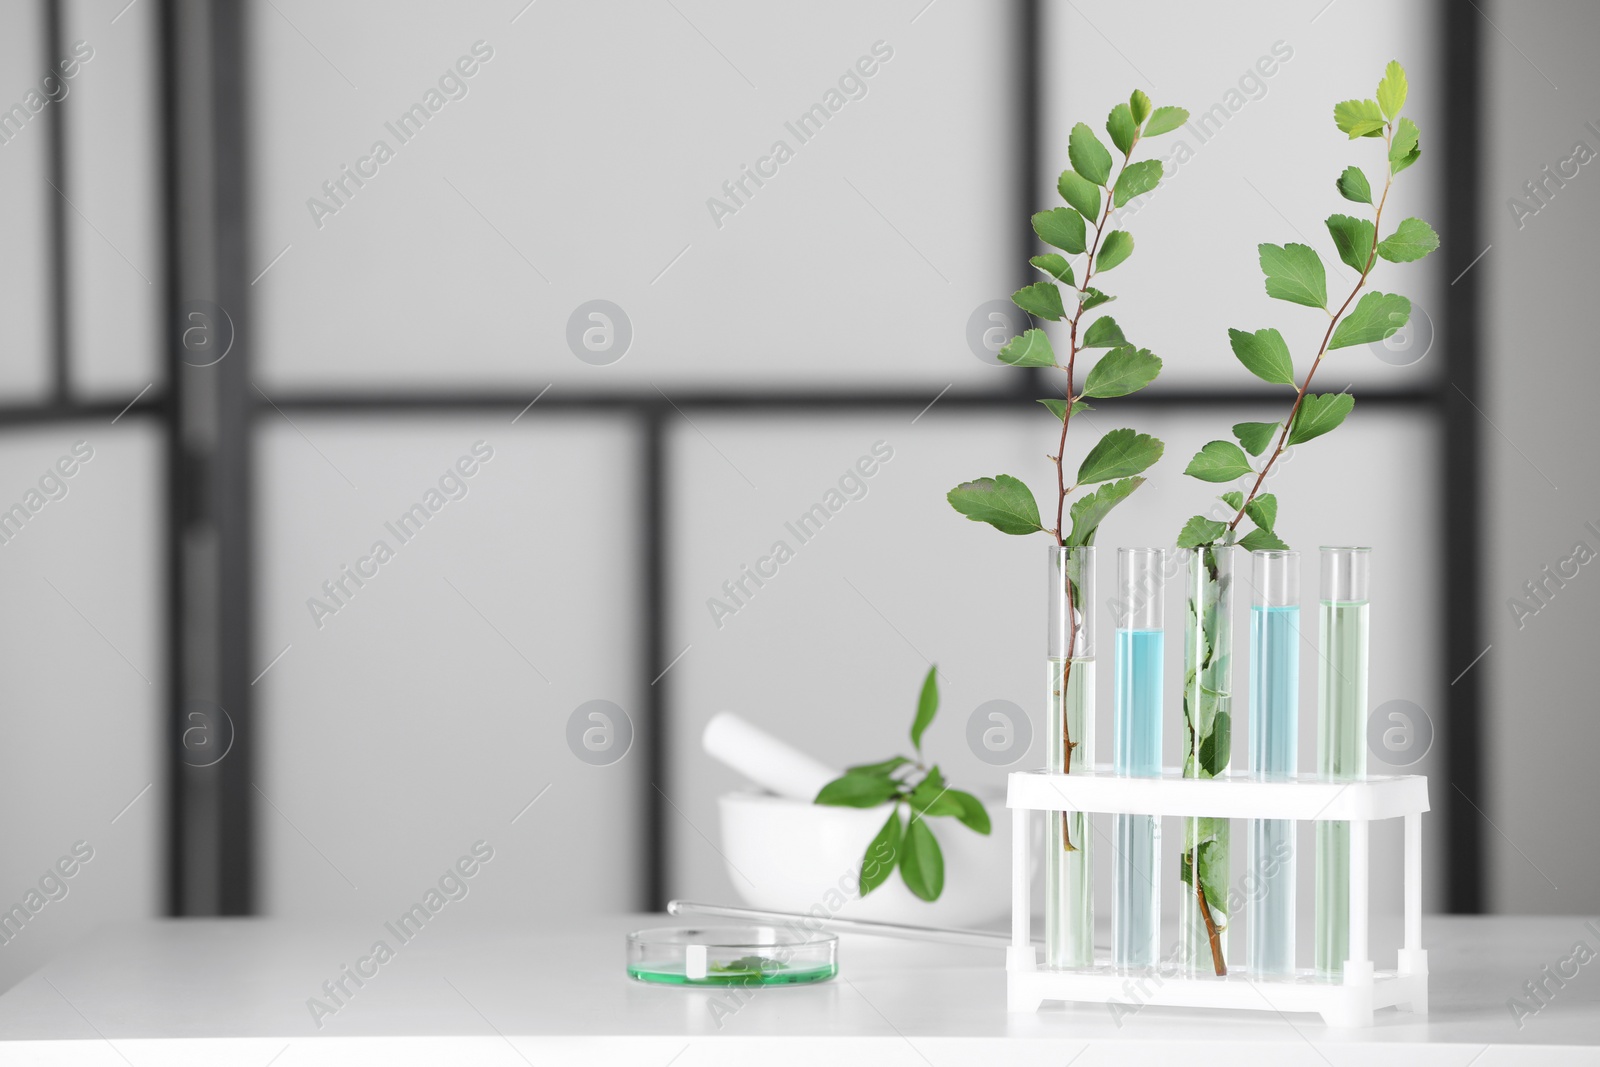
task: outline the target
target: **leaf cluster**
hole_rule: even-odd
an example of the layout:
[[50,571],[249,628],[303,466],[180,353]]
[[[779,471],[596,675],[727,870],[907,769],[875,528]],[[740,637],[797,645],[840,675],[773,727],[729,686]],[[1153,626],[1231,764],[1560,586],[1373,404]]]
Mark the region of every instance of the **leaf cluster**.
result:
[[[1013,293],[1013,302],[1035,319],[1066,323],[1071,346],[1063,362],[1043,329],[1030,328],[1001,348],[999,359],[1010,366],[1057,369],[1067,373],[1065,396],[1038,401],[1059,420],[1062,445],[1072,416],[1093,409],[1087,401],[1125,396],[1147,386],[1160,374],[1162,359],[1130,342],[1112,316],[1086,317],[1115,298],[1089,283],[1096,275],[1119,267],[1134,253],[1133,235],[1121,229],[1106,229],[1112,210],[1158,187],[1164,168],[1159,160],[1132,161],[1133,150],[1143,138],[1169,133],[1189,119],[1186,109],[1154,106],[1147,95],[1137,90],[1108,114],[1104,130],[1124,163],[1113,177],[1113,153],[1084,122],[1074,125],[1068,139],[1069,168],[1059,176],[1058,191],[1065,204],[1036,213],[1031,222],[1038,239],[1056,250],[1031,257],[1030,263],[1046,277]],[[1159,440],[1127,428],[1107,432],[1083,459],[1070,486],[1061,470],[1059,510],[1073,491],[1094,485],[1071,505],[1071,529],[1047,528],[1031,491],[1021,480],[1007,474],[966,481],[946,494],[950,505],[973,521],[985,522],[1008,534],[1051,533],[1062,546],[1090,545],[1107,514],[1145,481],[1140,475],[1160,458],[1165,448]],[[1074,378],[1079,357],[1090,350],[1102,350],[1078,391]],[[1059,466],[1065,461],[1059,450],[1051,459]]]
[[1241,364],[1263,382],[1293,390],[1294,396],[1287,419],[1274,422],[1241,422],[1232,427],[1233,440],[1208,441],[1184,469],[1187,475],[1215,484],[1251,478],[1249,493],[1229,490],[1219,497],[1236,514],[1229,524],[1194,515],[1181,530],[1179,548],[1234,542],[1242,520],[1249,519],[1253,527],[1236,540],[1248,549],[1287,549],[1276,533],[1277,498],[1259,491],[1266,474],[1284,451],[1322,436],[1339,427],[1354,408],[1354,398],[1347,393],[1310,393],[1311,378],[1328,351],[1382,341],[1405,326],[1412,310],[1408,298],[1370,290],[1355,301],[1379,259],[1397,263],[1419,260],[1438,247],[1438,235],[1419,218],[1404,218],[1387,237],[1379,238],[1383,209],[1394,178],[1421,158],[1417,125],[1400,114],[1409,92],[1405,73],[1399,62],[1389,62],[1373,99],[1343,101],[1334,107],[1334,125],[1351,139],[1382,138],[1386,146],[1384,182],[1376,202],[1365,171],[1350,165],[1335,180],[1336,190],[1346,201],[1371,208],[1371,220],[1335,212],[1324,221],[1339,260],[1360,275],[1354,289],[1337,310],[1329,307],[1325,264],[1317,251],[1304,243],[1258,245],[1259,263],[1268,297],[1321,310],[1330,318],[1321,346],[1303,379],[1298,380],[1289,346],[1278,329],[1228,330],[1232,351]]
[[[926,818],[948,816],[982,835],[991,833],[991,821],[981,801],[971,794],[948,787],[937,764],[926,768],[922,760],[921,738],[936,716],[939,700],[935,666],[925,676],[910,732],[915,758],[898,754],[876,763],[854,766],[822,788],[815,799],[816,804],[863,808],[893,804],[887,820],[866,848],[858,884],[863,898],[884,883],[897,866],[908,889],[926,902],[940,897],[944,883],[944,859]],[[900,805],[908,807],[907,820],[902,824]]]

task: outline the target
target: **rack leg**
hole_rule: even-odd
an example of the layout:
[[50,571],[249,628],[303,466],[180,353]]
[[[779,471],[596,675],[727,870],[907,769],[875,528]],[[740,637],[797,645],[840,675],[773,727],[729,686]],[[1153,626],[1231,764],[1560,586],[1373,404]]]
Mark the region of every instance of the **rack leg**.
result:
[[1348,983],[1353,963],[1359,975],[1360,968],[1371,968],[1369,948],[1369,899],[1368,888],[1370,823],[1362,820],[1351,820],[1350,824],[1349,857],[1349,957],[1345,965],[1346,979]]
[[1421,813],[1413,813],[1404,817],[1404,885],[1405,905],[1404,928],[1404,947],[1407,951],[1422,949],[1421,932],[1422,891],[1421,886]]
[[1398,971],[1413,987],[1413,996],[1400,1007],[1416,1014],[1426,1015],[1429,1011],[1427,952],[1422,948],[1421,927],[1421,813],[1413,813],[1404,818],[1404,887],[1405,901],[1404,946],[1398,954]]
[[1373,1024],[1375,969],[1369,957],[1368,887],[1370,823],[1353,819],[1350,823],[1349,857],[1349,957],[1344,964],[1341,990],[1343,1001],[1340,1008],[1322,1013],[1328,1025],[1338,1027],[1367,1027]]

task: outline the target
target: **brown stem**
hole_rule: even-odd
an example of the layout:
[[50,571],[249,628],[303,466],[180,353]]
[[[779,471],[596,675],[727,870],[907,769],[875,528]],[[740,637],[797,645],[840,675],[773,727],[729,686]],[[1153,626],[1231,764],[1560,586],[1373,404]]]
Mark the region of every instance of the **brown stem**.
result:
[[[1392,165],[1388,168],[1384,189],[1375,210],[1373,238],[1366,265],[1355,286],[1337,312],[1332,315],[1313,364],[1298,391],[1288,417],[1284,422],[1275,448],[1227,529],[1232,533],[1245,515],[1245,508],[1255,499],[1270,469],[1285,450],[1287,437],[1317,369],[1325,355],[1335,327],[1363,287],[1377,261],[1377,248],[1381,217],[1393,179]],[[1392,133],[1385,131],[1385,145],[1392,143]]]
[[[1106,188],[1106,202],[1100,218],[1095,227],[1095,235],[1087,256],[1082,283],[1076,290],[1079,295],[1078,307],[1069,323],[1069,350],[1066,368],[1067,382],[1061,432],[1057,453],[1054,457],[1058,480],[1058,502],[1054,532],[1058,547],[1064,547],[1064,506],[1069,490],[1066,484],[1063,466],[1066,440],[1075,397],[1074,392],[1075,358],[1079,351],[1078,328],[1083,311],[1082,294],[1086,292],[1094,270],[1094,259],[1113,205],[1115,181]],[[1066,705],[1072,662],[1072,652],[1076,644],[1077,618],[1072,606],[1072,583],[1069,575],[1067,582],[1069,629],[1067,648],[1059,694],[1063,724],[1063,753],[1064,773],[1071,774],[1073,750],[1078,746],[1072,739],[1067,719]],[[1062,841],[1064,851],[1076,851],[1071,841],[1067,812],[1062,812]],[[1130,145],[1118,174],[1127,168],[1134,145]]]
[[1191,859],[1191,875],[1194,883],[1199,909],[1206,925],[1215,974],[1220,977],[1226,975],[1227,969],[1221,948],[1219,931],[1214,921],[1199,875],[1199,848],[1197,844]]
[[[1067,712],[1067,701],[1072,663],[1072,653],[1075,646],[1078,627],[1076,613],[1073,609],[1073,587],[1069,570],[1066,577],[1067,587],[1066,591],[1069,626],[1066,653],[1058,696],[1061,709],[1064,751],[1063,755],[1064,773],[1070,774],[1072,769],[1072,754],[1078,743],[1071,739],[1070,722]],[[1062,812],[1062,828],[1063,850],[1069,852],[1077,850],[1070,838],[1070,826],[1066,812]]]

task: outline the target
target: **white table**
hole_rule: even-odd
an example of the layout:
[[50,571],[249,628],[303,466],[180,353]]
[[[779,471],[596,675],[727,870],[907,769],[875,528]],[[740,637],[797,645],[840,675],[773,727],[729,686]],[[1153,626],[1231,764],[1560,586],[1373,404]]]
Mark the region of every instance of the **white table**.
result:
[[710,1004],[728,992],[642,985],[625,977],[622,965],[624,931],[668,922],[660,917],[619,917],[505,927],[474,926],[444,911],[317,1029],[306,1002],[379,939],[396,940],[376,921],[314,923],[262,920],[154,921],[106,928],[0,996],[0,1064],[177,1064],[294,1067],[311,1064],[621,1063],[683,1067],[705,1064],[1003,1064],[1174,1065],[1241,1064],[1490,1067],[1516,1063],[1600,1064],[1600,958],[1588,964],[1518,1030],[1505,1003],[1583,940],[1600,950],[1600,935],[1574,918],[1429,919],[1425,926],[1432,970],[1432,1014],[1425,1018],[1383,1011],[1371,1030],[1328,1030],[1315,1017],[1149,1008],[1116,1024],[1107,1008],[1082,1006],[1008,1015],[1002,952],[852,938],[842,942],[840,978],[817,986],[759,990],[718,1025]]

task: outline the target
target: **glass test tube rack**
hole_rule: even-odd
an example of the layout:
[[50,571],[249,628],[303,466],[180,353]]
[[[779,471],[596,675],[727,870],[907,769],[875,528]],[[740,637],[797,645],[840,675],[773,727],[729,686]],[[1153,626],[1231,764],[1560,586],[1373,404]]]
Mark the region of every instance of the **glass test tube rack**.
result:
[[[1421,940],[1421,814],[1428,810],[1427,781],[1421,776],[1370,777],[1361,781],[1330,781],[1304,777],[1289,781],[1262,781],[1231,774],[1212,779],[1185,778],[1169,767],[1160,778],[1124,778],[1105,765],[1069,776],[1040,770],[1010,773],[1007,803],[1013,818],[1013,940],[1007,951],[1008,1007],[1012,1012],[1035,1012],[1044,1001],[1221,1008],[1319,1013],[1329,1026],[1371,1026],[1375,1009],[1392,1006],[1421,1015],[1428,1011],[1428,966]],[[1258,976],[1236,966],[1225,976],[1191,975],[1165,965],[1141,972],[1114,968],[1108,956],[1082,968],[1042,968],[1030,931],[1030,813],[1038,811],[1349,823],[1349,954],[1340,977],[1330,979],[1306,968],[1285,976]],[[1368,944],[1369,829],[1371,821],[1404,818],[1404,934],[1394,970],[1376,971]]]

